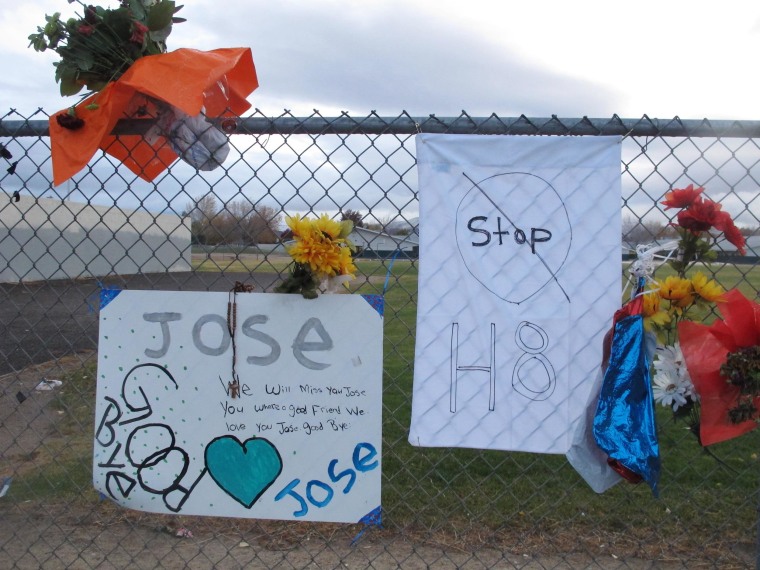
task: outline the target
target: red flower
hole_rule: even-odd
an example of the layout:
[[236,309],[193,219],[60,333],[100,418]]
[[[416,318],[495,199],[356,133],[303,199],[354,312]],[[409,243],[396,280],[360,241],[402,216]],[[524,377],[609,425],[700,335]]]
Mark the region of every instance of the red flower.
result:
[[144,44],[145,34],[148,32],[149,28],[141,23],[136,21],[134,21],[132,25],[133,29],[132,34],[129,41],[140,45]]
[[84,19],[86,23],[91,24],[96,24],[99,20],[96,7],[92,5],[85,6],[84,15]]
[[699,198],[700,194],[704,191],[703,187],[694,188],[693,184],[690,184],[689,186],[683,189],[674,189],[670,192],[666,193],[665,199],[661,204],[665,206],[665,209],[676,208],[685,208],[691,205]]
[[68,111],[57,114],[55,117],[58,124],[62,127],[69,130],[77,130],[83,127],[85,123],[82,119],[73,114]]
[[741,232],[734,223],[730,215],[726,212],[721,211],[718,214],[716,221],[714,225],[716,229],[723,232],[726,239],[735,246],[741,255],[745,255],[746,251],[745,246],[745,239]]
[[86,36],[90,36],[93,34],[94,30],[94,26],[87,24],[81,24],[78,28],[77,30],[81,35]]
[[710,200],[704,200],[699,198],[694,201],[685,209],[678,213],[677,218],[679,226],[696,234],[703,231],[707,231],[715,226],[721,213],[721,205]]
[[[680,344],[688,370],[701,402],[700,438],[702,445],[709,445],[737,437],[757,427],[758,423],[752,420],[732,424],[728,410],[736,407],[740,398],[740,388],[729,383],[720,371],[729,354],[740,349],[760,344],[760,305],[745,298],[739,291],[734,289],[727,292],[719,309],[723,318],[708,326],[684,320],[678,326]],[[754,407],[760,411],[760,397],[754,399]]]

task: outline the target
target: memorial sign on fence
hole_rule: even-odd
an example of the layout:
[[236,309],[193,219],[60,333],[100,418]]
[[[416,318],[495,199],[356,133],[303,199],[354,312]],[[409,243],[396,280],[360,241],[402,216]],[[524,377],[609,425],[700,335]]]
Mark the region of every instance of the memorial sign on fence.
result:
[[621,299],[620,171],[620,137],[560,137],[433,135],[417,135],[420,211],[420,271],[412,420],[409,440],[413,445],[483,448],[565,454],[570,444],[573,428],[584,409],[602,357],[602,338]]
[[382,297],[326,294],[314,300],[284,294],[145,291],[120,291],[101,308],[93,475],[95,488],[121,506],[157,513],[342,522],[356,522],[380,507],[382,382]]

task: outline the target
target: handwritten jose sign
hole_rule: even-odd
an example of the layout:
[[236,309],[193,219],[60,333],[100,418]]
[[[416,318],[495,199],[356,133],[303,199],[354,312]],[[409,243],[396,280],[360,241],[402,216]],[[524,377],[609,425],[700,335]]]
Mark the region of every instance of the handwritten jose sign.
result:
[[[382,298],[332,294],[310,301],[295,295],[237,293],[233,335],[228,327],[228,294],[203,292],[122,291],[101,310],[93,474],[95,488],[122,506],[150,512],[355,523],[380,506],[382,367]],[[232,381],[233,352],[237,382]]]

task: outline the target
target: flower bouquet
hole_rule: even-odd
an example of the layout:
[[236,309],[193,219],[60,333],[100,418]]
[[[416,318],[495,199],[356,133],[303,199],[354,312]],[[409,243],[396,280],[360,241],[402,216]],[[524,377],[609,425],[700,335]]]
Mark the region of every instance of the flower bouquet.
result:
[[[667,244],[637,247],[637,259],[630,267],[634,285],[630,300],[615,314],[612,327],[605,340],[602,368],[589,401],[587,413],[578,426],[567,458],[595,491],[602,492],[622,479],[635,483],[645,480],[657,495],[660,470],[660,458],[654,407],[657,402],[671,408],[675,419],[687,419],[689,428],[703,446],[745,433],[757,425],[760,407],[760,307],[744,298],[738,291],[726,291],[706,274],[707,265],[718,257],[712,247],[723,238],[734,245],[740,254],[745,254],[745,239],[721,205],[703,197],[704,188],[691,186],[666,193],[662,206],[679,210],[673,225],[680,239]],[[704,320],[716,307],[725,319],[708,326],[694,322]],[[661,279],[654,278],[655,270],[667,263],[675,273]]]
[[292,234],[294,242],[287,250],[293,261],[289,276],[274,291],[284,293],[299,293],[308,299],[316,298],[320,292],[334,293],[342,286],[347,286],[348,281],[355,278],[356,268],[352,259],[352,253],[355,249],[348,237],[353,230],[353,222],[349,220],[338,222],[324,214],[315,219],[296,216],[286,218],[286,222]]
[[[29,37],[31,47],[39,51],[53,50],[59,55],[55,75],[62,95],[76,95],[86,88],[88,92],[80,103],[53,115],[50,120],[54,182],[59,185],[84,167],[98,148],[117,158],[144,180],[152,180],[178,157],[200,170],[213,170],[224,161],[229,151],[226,135],[205,118],[238,115],[250,107],[245,98],[259,85],[249,48],[229,48],[204,52],[183,48],[167,53],[166,41],[174,24],[184,21],[174,15],[181,9],[171,0],[122,0],[116,8],[85,5],[81,14],[63,21],[59,12],[46,17],[46,24]],[[126,118],[151,121],[145,135],[110,135],[118,120]]]
[[37,33],[29,35],[30,46],[41,52],[49,49],[56,52],[62,59],[55,63],[55,79],[60,85],[60,94],[65,96],[78,94],[84,87],[93,92],[103,89],[109,82],[117,80],[142,56],[163,54],[167,51],[166,41],[172,30],[172,25],[186,20],[174,16],[183,6],[176,6],[174,0],[123,0],[115,10],[92,5],[84,6],[82,15],[62,21],[60,12],[45,16],[46,26],[37,28]]
[[[693,383],[693,376],[702,374],[704,365],[695,363],[691,355],[691,366],[684,355],[683,329],[694,331],[693,327],[702,327],[693,321],[701,320],[715,308],[723,313],[728,295],[719,284],[700,271],[686,274],[697,265],[706,266],[717,258],[713,245],[723,238],[733,245],[741,255],[745,253],[745,240],[729,214],[721,209],[721,205],[703,197],[704,189],[690,185],[683,189],[675,189],[666,194],[662,204],[666,209],[679,209],[674,226],[680,237],[674,259],[667,261],[676,274],[661,280],[653,281],[645,298],[645,321],[657,333],[658,343],[654,365],[654,400],[671,408],[676,419],[685,418],[694,434],[699,437],[702,423],[703,391]],[[692,354],[693,335],[688,333],[687,353]],[[704,446],[711,442],[700,440]],[[731,291],[731,298],[738,293]]]

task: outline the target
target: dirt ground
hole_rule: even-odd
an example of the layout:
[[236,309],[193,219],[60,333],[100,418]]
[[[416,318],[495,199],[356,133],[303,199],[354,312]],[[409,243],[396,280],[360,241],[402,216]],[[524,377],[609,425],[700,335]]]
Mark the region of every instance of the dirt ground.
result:
[[[400,529],[343,525],[152,515],[125,510],[106,500],[98,500],[89,487],[75,500],[44,504],[37,501],[14,502],[0,497],[0,568],[38,569],[217,568],[359,568],[390,569],[459,568],[470,569],[505,568],[545,569],[598,568],[622,569],[714,567],[724,569],[754,567],[754,545],[721,553],[721,544],[705,548],[705,563],[691,558],[686,564],[677,553],[668,553],[667,544],[648,544],[646,560],[631,554],[642,550],[640,538],[622,533],[601,533],[580,537],[570,528],[546,533],[522,532],[515,529],[487,530],[474,526],[456,533],[409,528]],[[95,360],[95,352],[81,353],[30,367],[16,374],[0,377],[3,387],[12,379],[13,390],[3,390],[0,400],[0,482],[9,475],[17,476],[36,468],[47,436],[56,437],[61,416],[50,404],[56,392],[34,390],[42,378],[60,378]],[[189,530],[192,536],[180,536],[183,528]],[[719,566],[707,561],[722,560]],[[21,402],[18,393],[26,395]]]
[[[509,544],[491,544],[473,530],[458,536],[420,531],[370,528],[364,529],[357,525],[342,526],[322,524],[243,521],[230,519],[174,518],[134,513],[104,501],[90,507],[61,504],[44,506],[23,503],[11,509],[0,508],[0,567],[26,569],[91,568],[126,569],[130,568],[203,569],[272,568],[340,568],[385,570],[395,568],[418,570],[431,568],[494,569],[508,568],[533,569],[651,569],[716,568],[728,570],[754,567],[751,553],[742,558],[725,556],[717,563],[692,559],[684,561],[666,552],[648,560],[620,554],[601,535],[590,541],[579,541],[570,531],[558,536],[504,536]],[[180,536],[187,529],[193,536]]]
[[383,531],[369,531],[355,542],[356,532],[341,530],[294,534],[258,525],[243,527],[229,525],[225,533],[195,528],[192,538],[175,537],[176,527],[170,530],[149,520],[131,520],[109,515],[108,508],[99,509],[83,519],[75,514],[57,516],[52,521],[47,514],[19,512],[3,518],[0,527],[4,537],[11,537],[0,552],[0,561],[4,568],[36,569],[41,568],[127,568],[204,569],[271,568],[275,569],[314,568],[386,569],[401,568],[416,570],[431,568],[452,569],[456,568],[471,569],[500,568],[551,569],[600,568],[606,569],[683,568],[680,563],[664,561],[654,563],[607,554],[594,557],[580,554],[554,555],[531,554],[519,548],[509,551],[486,547],[474,549],[434,543]]

